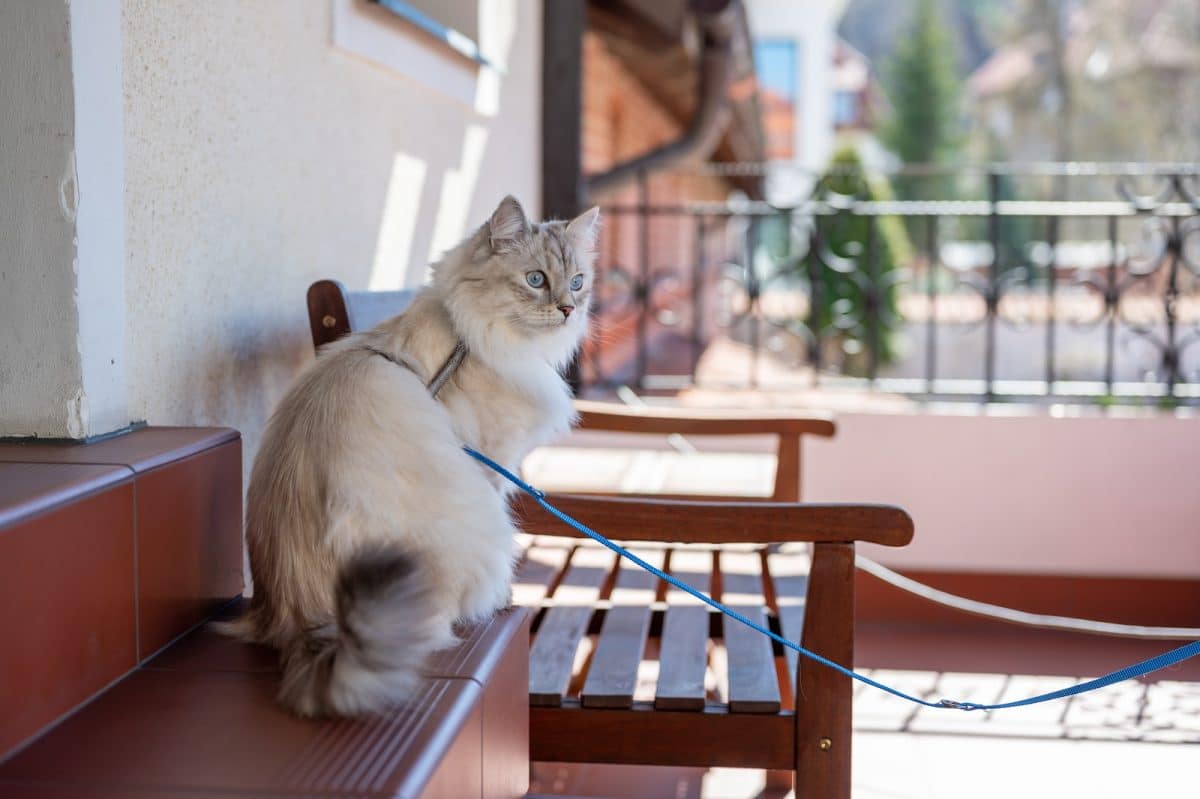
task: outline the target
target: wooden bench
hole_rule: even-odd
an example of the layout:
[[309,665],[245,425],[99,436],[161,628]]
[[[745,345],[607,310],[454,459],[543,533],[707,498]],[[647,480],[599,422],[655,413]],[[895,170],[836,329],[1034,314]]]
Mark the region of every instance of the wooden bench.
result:
[[[851,680],[775,646],[768,638],[713,611],[591,542],[579,542],[574,531],[525,498],[517,502],[529,540],[513,589],[516,602],[536,610],[530,669],[530,744],[533,760],[575,762],[756,768],[793,773],[800,796],[850,797]],[[855,541],[902,547],[912,539],[912,522],[901,509],[880,505],[799,505],[801,436],[833,434],[831,420],[781,413],[697,413],[580,402],[583,429],[631,433],[714,435],[772,434],[779,438],[773,495],[763,502],[727,497],[696,501],[669,498],[550,495],[550,502],[601,532],[635,545],[639,554],[689,585],[735,605],[742,612],[842,665],[853,666]],[[412,292],[347,292],[335,281],[319,281],[308,290],[310,325],[316,347],[403,311]]]

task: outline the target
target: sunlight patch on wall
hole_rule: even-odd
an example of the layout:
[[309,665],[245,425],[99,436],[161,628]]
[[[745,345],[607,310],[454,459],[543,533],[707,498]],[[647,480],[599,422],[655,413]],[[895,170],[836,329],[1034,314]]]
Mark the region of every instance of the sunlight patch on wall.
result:
[[474,107],[475,112],[482,116],[492,117],[499,113],[502,81],[507,67],[516,30],[518,11],[515,0],[479,0],[479,49],[489,63],[479,69],[476,81]]
[[419,215],[419,207],[427,169],[425,162],[406,153],[397,153],[394,159],[379,228],[375,253],[369,284],[369,290],[393,290],[405,287],[408,274],[414,228]]
[[460,165],[456,168],[447,170],[444,177],[435,225],[429,253],[429,261],[436,261],[449,249],[459,243],[468,230],[468,226],[485,220],[468,220],[468,216],[480,172],[488,136],[488,130],[479,124],[470,124],[465,131]]

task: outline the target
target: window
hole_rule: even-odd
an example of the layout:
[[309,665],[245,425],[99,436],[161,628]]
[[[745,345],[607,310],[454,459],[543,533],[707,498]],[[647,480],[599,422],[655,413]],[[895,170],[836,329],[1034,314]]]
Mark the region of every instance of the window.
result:
[[834,92],[833,105],[833,119],[835,127],[841,128],[854,126],[858,122],[857,103],[857,97],[854,92],[842,90]]
[[791,159],[794,155],[794,139],[797,128],[799,64],[796,41],[788,39],[762,39],[754,43],[754,56],[767,149],[767,157],[773,159]]
[[485,56],[475,38],[481,34],[480,16],[484,8],[479,0],[333,0],[333,44],[344,51],[365,59],[462,103],[479,107],[479,86],[499,84],[494,78],[504,67],[496,63],[495,54],[484,47]]
[[483,63],[477,42],[479,38],[479,3],[475,0],[371,0],[381,7],[421,29],[426,33],[440,40],[453,49],[468,58]]

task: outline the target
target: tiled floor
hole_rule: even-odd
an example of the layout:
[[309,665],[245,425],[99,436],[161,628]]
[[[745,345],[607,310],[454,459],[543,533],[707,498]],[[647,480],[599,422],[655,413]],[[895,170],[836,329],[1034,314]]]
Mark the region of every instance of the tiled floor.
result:
[[[1194,660],[1160,673],[1149,682],[1124,682],[1085,697],[993,713],[966,713],[922,709],[863,685],[855,694],[854,789],[855,799],[1039,799],[1043,797],[1141,797],[1154,790],[1191,785],[1200,759],[1200,661]],[[1173,643],[1098,639],[1069,634],[987,629],[882,629],[869,626],[861,629],[857,642],[860,670],[879,680],[918,695],[985,701],[1032,696],[1167,650]],[[542,764],[535,769],[542,791],[595,797],[706,799],[749,799],[764,796],[762,772],[725,769],[707,771]]]
[[[980,625],[956,629],[894,628],[865,624],[858,634],[857,661],[868,676],[922,698],[947,698],[991,704],[1017,700],[1066,687],[1165,652],[1183,642],[1133,640]],[[951,712],[917,706],[863,685],[855,693],[855,729],[860,731],[966,735],[1014,738],[1200,744],[1200,658],[1154,673],[1142,681],[1127,681],[1068,699],[1021,708],[990,712]]]

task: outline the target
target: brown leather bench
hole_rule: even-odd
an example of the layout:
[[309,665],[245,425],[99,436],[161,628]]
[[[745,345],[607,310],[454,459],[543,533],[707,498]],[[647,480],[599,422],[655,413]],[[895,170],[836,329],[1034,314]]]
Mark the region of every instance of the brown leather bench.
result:
[[[758,768],[794,776],[798,795],[850,797],[851,680],[772,644],[765,636],[716,613],[591,542],[581,543],[575,532],[525,498],[518,501],[528,536],[514,591],[517,603],[535,609],[529,688],[531,752],[533,760],[678,766]],[[649,408],[629,409],[602,403],[579,403],[583,429],[625,433],[776,436],[778,461],[773,494],[765,502],[725,496],[701,503],[672,497],[549,496],[559,508],[611,537],[636,543],[639,553],[695,588],[734,603],[741,612],[842,665],[853,666],[855,541],[901,546],[912,540],[912,520],[899,508],[861,505],[800,505],[801,436],[833,434],[830,419],[786,413],[695,412]],[[310,325],[315,348],[403,311],[412,292],[347,292],[338,282],[315,282],[308,292]]]
[[0,797],[96,797],[100,799],[167,797],[439,797],[522,797],[528,787],[528,612],[519,608],[463,633],[463,643],[433,660],[428,686],[412,705],[376,719],[307,722],[287,714],[274,701],[279,679],[274,652],[219,636],[200,624],[242,591],[240,437],[228,429],[148,428],[97,444],[0,444],[0,559],[4,587],[0,602],[0,754]]

